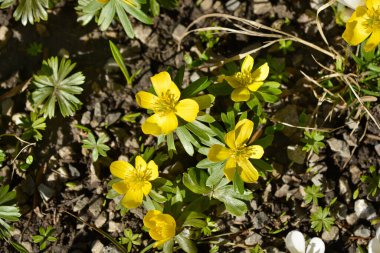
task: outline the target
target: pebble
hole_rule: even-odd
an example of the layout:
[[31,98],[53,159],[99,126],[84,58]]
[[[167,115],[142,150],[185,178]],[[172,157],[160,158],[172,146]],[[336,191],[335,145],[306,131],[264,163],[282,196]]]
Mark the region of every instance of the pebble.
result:
[[231,0],[227,1],[226,5],[226,9],[229,11],[234,11],[239,7],[241,3],[239,1],[235,0]]
[[1,102],[1,107],[2,115],[6,115],[10,117],[12,116],[12,111],[14,104],[13,100],[9,98],[5,99]]
[[322,239],[326,242],[334,241],[339,239],[339,228],[336,226],[332,226],[329,231],[324,231],[322,234]]
[[337,152],[341,157],[346,158],[350,158],[351,156],[350,151],[348,145],[345,141],[336,139],[337,138],[331,138],[326,141],[330,147],[332,151]]
[[340,195],[344,196],[344,199],[347,204],[349,204],[351,201],[352,192],[349,186],[349,184],[347,178],[343,177],[339,178],[339,189]]
[[83,197],[85,198],[80,199],[77,201],[76,202],[74,208],[73,206],[73,211],[76,212],[80,211],[88,204],[89,200],[89,198],[87,197]]
[[186,27],[181,24],[179,24],[174,30],[172,34],[173,37],[175,41],[179,42],[181,38],[184,34],[186,31]]
[[357,217],[356,213],[353,213],[346,216],[346,222],[350,225],[351,225],[355,224],[358,220],[358,215]]
[[7,43],[9,40],[11,36],[11,32],[8,27],[7,27],[3,25],[1,26],[0,27],[0,49],[4,47]]
[[103,253],[104,251],[104,245],[98,240],[96,240],[96,241],[93,245],[91,249],[91,252],[94,253]]
[[108,231],[109,232],[120,232],[122,231],[121,227],[122,229],[122,224],[114,222],[115,221],[109,221],[108,226],[109,224]]
[[201,4],[200,5],[201,9],[204,11],[206,11],[210,9],[211,7],[212,9],[213,1],[214,0],[203,0]]
[[100,228],[101,227],[106,223],[107,219],[106,214],[103,212],[101,212],[99,216],[96,219],[94,223],[97,228]]
[[73,151],[71,146],[65,146],[61,148],[58,151],[59,156],[63,159],[66,160],[72,160],[72,155]]
[[44,201],[48,201],[49,200],[53,197],[55,192],[54,189],[53,189],[42,183],[38,186],[38,190],[39,192],[41,197]]
[[278,189],[275,193],[275,197],[280,198],[282,198],[286,196],[288,192],[290,187],[288,186],[290,185],[285,184],[281,186],[282,187]]
[[113,124],[118,121],[121,115],[120,111],[115,113],[109,113],[106,117],[105,121],[106,126],[109,126]]
[[134,26],[135,37],[140,40],[143,44],[147,44],[149,35],[152,33],[152,29],[148,26],[147,25],[137,24],[139,25]]
[[81,124],[84,125],[86,125],[90,124],[91,118],[91,113],[90,111],[86,111],[88,112],[83,113],[81,120]]
[[272,4],[268,1],[254,0],[253,7],[253,13],[257,15],[261,15],[263,14],[270,13],[272,9]]
[[97,217],[100,213],[102,208],[103,200],[102,198],[98,198],[97,200],[92,203],[89,207],[89,209],[88,209],[92,216]]
[[269,219],[267,215],[263,212],[259,212],[256,216],[255,214],[252,220],[253,225],[252,225],[254,229],[262,229],[268,220]]
[[353,184],[357,184],[360,181],[361,171],[358,167],[359,166],[353,165],[352,166],[351,165],[349,169],[351,176],[351,180]]
[[354,235],[356,236],[365,238],[369,238],[371,235],[371,230],[364,226],[365,225],[360,225],[356,230],[355,228]]
[[321,174],[317,174],[310,180],[312,181],[314,185],[318,186],[322,186],[323,182],[325,181],[323,175]]
[[251,235],[245,240],[245,244],[249,246],[252,246],[257,244],[261,245],[263,241],[262,240],[262,236],[256,233],[255,233]]
[[376,211],[371,203],[363,199],[358,199],[360,200],[355,201],[355,206],[354,208],[355,212],[358,217],[358,218],[370,220],[376,217]]
[[375,145],[375,150],[378,156],[380,156],[380,144],[376,144],[378,145]]

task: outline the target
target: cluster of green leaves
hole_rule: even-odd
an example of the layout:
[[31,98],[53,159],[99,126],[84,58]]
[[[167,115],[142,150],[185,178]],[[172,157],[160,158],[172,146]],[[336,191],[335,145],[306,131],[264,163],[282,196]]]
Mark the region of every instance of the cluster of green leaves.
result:
[[[370,166],[368,170],[369,173],[366,174],[361,176],[360,179],[362,183],[368,187],[367,190],[370,195],[374,197],[375,196],[377,195],[380,188],[380,175],[377,171],[376,167],[374,166]],[[355,199],[358,197],[359,193],[359,186],[355,192],[354,191],[353,198]]]
[[42,68],[39,74],[33,76],[33,83],[35,88],[31,95],[34,107],[45,117],[51,118],[55,116],[55,111],[56,103],[58,103],[61,114],[65,117],[74,115],[75,111],[79,108],[82,103],[75,95],[81,94],[83,90],[80,86],[84,83],[85,78],[81,72],[77,72],[71,75],[68,74],[75,68],[76,64],[67,59],[63,58],[59,62],[57,57],[52,57],[47,60],[43,61]]
[[0,0],[1,5],[0,6],[1,9],[7,8],[17,4],[15,11],[13,13],[13,17],[17,20],[21,20],[21,23],[25,26],[27,23],[34,24],[34,22],[38,22],[41,20],[47,20],[48,16],[47,9],[49,6],[49,0],[18,0],[20,1],[14,0]]
[[90,132],[89,132],[87,138],[83,140],[83,144],[82,147],[87,149],[92,150],[92,158],[95,163],[98,159],[99,155],[104,156],[102,157],[107,157],[107,151],[111,148],[105,144],[109,141],[109,137],[105,134],[101,134],[97,140],[96,139],[94,135]]
[[129,252],[131,252],[132,248],[135,244],[137,246],[141,245],[141,234],[133,234],[132,230],[130,229],[125,229],[123,233],[124,233],[124,236],[120,237],[119,240],[120,244],[125,245],[126,245],[128,253]]
[[321,191],[321,190],[320,186],[313,185],[311,186],[307,186],[305,189],[305,194],[306,194],[304,198],[306,204],[314,203],[313,204],[313,205],[318,206],[318,199],[324,197],[324,195]]
[[42,140],[43,136],[41,132],[39,131],[42,131],[46,129],[45,117],[39,117],[38,113],[32,112],[31,112],[29,118],[28,116],[24,116],[20,118],[20,124],[19,124],[23,129],[22,139],[26,140],[27,141],[33,138],[37,141]]
[[40,250],[44,250],[47,246],[49,243],[58,241],[57,240],[57,238],[53,236],[53,235],[55,231],[52,226],[49,225],[46,229],[42,227],[39,228],[39,235],[36,235],[32,236],[33,241],[34,243],[38,243],[40,245],[39,248]]
[[0,239],[7,241],[10,244],[19,252],[26,253],[28,252],[23,246],[16,242],[12,240],[11,235],[11,231],[12,229],[9,223],[18,221],[21,214],[18,207],[15,205],[16,199],[16,191],[9,191],[9,185],[4,185],[0,187]]
[[314,131],[308,132],[310,131],[304,131],[304,137],[301,141],[305,143],[305,146],[301,149],[307,152],[313,151],[315,154],[319,154],[320,150],[321,149],[325,148],[325,144],[323,143],[324,137],[324,136],[321,132],[313,130]]

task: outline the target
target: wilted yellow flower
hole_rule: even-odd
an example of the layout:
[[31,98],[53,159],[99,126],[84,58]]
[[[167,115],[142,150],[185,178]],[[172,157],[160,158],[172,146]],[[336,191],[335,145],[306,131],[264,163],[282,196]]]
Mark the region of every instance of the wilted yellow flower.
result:
[[264,153],[263,147],[256,145],[246,146],[253,131],[253,122],[247,119],[245,119],[240,121],[236,124],[235,129],[227,133],[224,138],[228,148],[218,144],[214,144],[210,149],[208,154],[208,158],[210,161],[217,162],[227,160],[224,169],[224,174],[229,180],[233,180],[236,170],[243,181],[249,183],[257,182],[259,176],[258,172],[249,160],[250,158],[255,159],[260,159]]
[[345,41],[351,45],[355,46],[359,44],[369,37],[363,49],[368,52],[374,50],[380,42],[380,0],[366,0],[366,5],[361,6],[357,7],[355,11],[350,18],[346,24],[346,29],[342,36]]
[[128,208],[135,208],[142,204],[143,196],[148,195],[151,190],[152,186],[150,182],[158,177],[158,167],[153,160],[147,164],[141,156],[137,156],[135,160],[135,168],[129,163],[121,160],[117,161],[111,163],[110,168],[112,175],[123,180],[113,184],[112,187],[114,190],[120,194],[125,194],[121,201],[122,205]]
[[176,84],[172,81],[168,72],[162,72],[150,78],[157,96],[145,91],[138,92],[136,96],[136,100],[139,106],[146,109],[150,109],[154,111],[154,114],[145,121],[142,126],[142,131],[146,134],[151,134],[156,136],[173,132],[178,126],[178,122],[177,115],[189,123],[195,120],[199,111],[199,106],[197,102],[191,99],[184,99],[179,101],[181,94]]
[[163,244],[174,237],[176,233],[176,223],[174,219],[171,215],[167,214],[164,214],[157,210],[150,210],[146,215],[143,220],[144,226],[148,228],[150,236],[156,241],[153,246],[154,247],[158,247],[158,246]]
[[254,63],[254,59],[249,55],[247,55],[244,60],[241,66],[241,71],[236,73],[231,76],[225,76],[223,75],[218,78],[218,81],[226,80],[230,86],[234,88],[233,92],[231,94],[231,99],[235,102],[248,101],[250,98],[251,92],[257,91],[263,84],[265,79],[268,77],[269,71],[269,67],[267,63],[265,63],[258,68],[252,72],[252,70]]

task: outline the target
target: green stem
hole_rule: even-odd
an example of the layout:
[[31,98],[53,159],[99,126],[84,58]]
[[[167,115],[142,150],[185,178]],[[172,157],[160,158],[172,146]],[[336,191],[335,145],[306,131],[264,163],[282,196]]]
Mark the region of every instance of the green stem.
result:
[[147,246],[141,251],[140,252],[140,253],[144,253],[151,249],[152,248],[154,247],[152,246],[156,243],[151,243],[151,244]]

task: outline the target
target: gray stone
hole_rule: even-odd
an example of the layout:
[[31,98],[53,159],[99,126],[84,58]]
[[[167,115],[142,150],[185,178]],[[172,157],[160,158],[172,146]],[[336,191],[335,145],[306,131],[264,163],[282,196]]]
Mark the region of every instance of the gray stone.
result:
[[365,225],[360,225],[359,227],[355,229],[354,234],[356,236],[365,238],[369,238],[371,235],[371,230],[364,226]]
[[350,158],[351,156],[350,151],[348,145],[345,141],[339,140],[335,138],[331,138],[326,141],[331,149],[333,151],[338,153],[341,157],[346,158]]
[[134,25],[134,30],[136,38],[140,40],[143,44],[147,44],[149,35],[152,33],[152,29],[149,26],[145,25],[139,24],[135,26]]
[[94,253],[103,253],[104,251],[104,245],[98,240],[96,240],[96,241],[93,245],[91,249],[91,252]]
[[96,219],[94,223],[97,228],[100,228],[101,227],[106,223],[107,219],[106,214],[103,212],[101,212],[99,216]]
[[121,223],[117,223],[113,221],[109,221],[108,226],[109,224],[108,231],[109,232],[121,232],[122,230],[122,225]]
[[80,177],[80,173],[78,169],[71,165],[68,166],[70,174],[70,175],[72,178],[76,178]]
[[346,222],[350,225],[354,225],[358,220],[358,215],[357,217],[356,213],[353,213],[346,216]]
[[120,253],[120,251],[116,249],[113,245],[109,245],[105,247],[104,248],[102,253]]
[[72,160],[72,154],[73,152],[72,147],[68,146],[63,146],[65,147],[60,148],[58,151],[59,156],[63,159],[66,160]]
[[84,125],[90,124],[91,118],[91,113],[92,112],[88,111],[84,113],[83,114],[81,120],[81,124]]
[[352,191],[351,190],[349,186],[349,184],[347,178],[343,177],[342,176],[339,180],[339,189],[340,195],[344,196],[344,199],[347,204],[351,202]]
[[211,7],[212,9],[213,1],[214,0],[203,0],[201,4],[200,5],[200,6],[203,11],[208,11]]
[[11,36],[11,32],[7,27],[2,25],[1,27],[0,25],[0,49],[4,47],[7,43],[9,40]]
[[88,204],[89,200],[89,198],[87,197],[83,197],[85,198],[82,198],[75,202],[75,207],[74,205],[73,210],[74,212],[78,212],[80,211]]
[[181,24],[179,24],[174,30],[172,34],[173,37],[175,41],[179,42],[184,34],[185,34],[186,30],[186,27]]
[[289,190],[289,185],[285,184],[281,186],[282,187],[278,189],[275,193],[275,197],[280,198],[282,198],[286,196]]
[[268,220],[268,216],[263,212],[259,212],[258,214],[254,215],[253,220],[252,218],[253,228],[256,229],[262,229]]
[[224,5],[226,5],[226,9],[229,11],[234,11],[239,7],[241,3],[237,0],[230,0]]
[[264,14],[269,13],[272,11],[272,4],[270,2],[256,1],[253,4],[253,13],[256,15],[260,15]]
[[375,150],[378,156],[380,156],[380,144],[376,144],[378,145],[375,145]]
[[97,200],[92,203],[89,207],[89,209],[88,209],[92,216],[97,217],[100,213],[102,208],[103,200],[102,198],[98,198]]
[[262,236],[256,233],[255,233],[251,235],[245,240],[245,244],[249,246],[252,246],[257,244],[261,245],[263,241],[262,240]]
[[339,228],[336,226],[332,226],[329,231],[324,231],[322,234],[322,239],[326,242],[334,241],[339,239]]
[[2,115],[12,116],[12,111],[14,104],[13,100],[9,98],[5,99],[1,102]]
[[322,186],[322,185],[325,180],[322,174],[317,174],[310,180],[312,181],[314,185],[318,186]]
[[42,183],[38,186],[38,190],[39,192],[41,197],[44,201],[48,201],[49,200],[53,197],[55,192],[54,189],[53,189]]
[[293,162],[299,164],[303,165],[307,154],[305,153],[307,152],[303,151],[301,146],[296,145],[294,146],[288,146],[287,149],[287,154],[289,159]]
[[360,177],[362,172],[361,171],[356,165],[351,165],[353,166],[350,166],[349,170],[351,175],[351,179],[352,183],[356,184],[360,181]]
[[355,201],[355,207],[354,207],[356,215],[360,218],[370,220],[376,217],[376,211],[372,204],[368,202],[369,201],[362,199],[358,199],[360,200]]
[[108,127],[109,126],[113,124],[118,121],[121,115],[121,113],[119,112],[115,112],[117,113],[111,113],[106,116],[105,123]]

